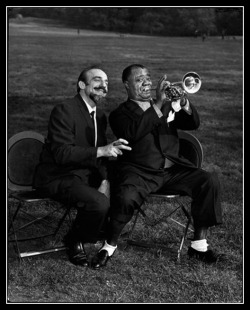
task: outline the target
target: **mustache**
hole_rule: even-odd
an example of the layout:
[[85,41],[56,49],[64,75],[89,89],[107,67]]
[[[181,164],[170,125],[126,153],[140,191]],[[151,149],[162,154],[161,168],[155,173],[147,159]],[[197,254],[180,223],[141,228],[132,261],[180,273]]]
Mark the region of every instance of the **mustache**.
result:
[[93,89],[99,90],[103,90],[104,93],[107,93],[107,89],[105,87],[99,86],[101,87],[97,87]]

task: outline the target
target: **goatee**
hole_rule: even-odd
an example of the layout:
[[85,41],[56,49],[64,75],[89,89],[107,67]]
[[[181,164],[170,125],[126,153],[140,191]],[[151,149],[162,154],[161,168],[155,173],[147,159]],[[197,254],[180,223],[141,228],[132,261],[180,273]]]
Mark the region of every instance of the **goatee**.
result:
[[90,94],[89,97],[97,104],[105,104],[107,102],[105,97],[94,94]]

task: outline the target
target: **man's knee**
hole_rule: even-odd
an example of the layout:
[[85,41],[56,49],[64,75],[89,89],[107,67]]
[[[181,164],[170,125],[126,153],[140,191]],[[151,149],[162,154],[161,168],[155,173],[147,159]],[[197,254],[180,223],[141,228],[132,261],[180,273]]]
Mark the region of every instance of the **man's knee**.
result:
[[117,195],[118,200],[117,202],[126,209],[130,209],[132,205],[133,206],[136,206],[141,203],[141,201],[140,194],[135,189],[124,187],[126,188],[121,189],[121,190],[118,196]]
[[215,189],[219,189],[220,187],[220,182],[218,176],[216,172],[207,172],[206,175],[206,181],[205,183],[210,187],[208,188]]
[[103,196],[97,199],[96,200],[96,204],[98,205],[98,209],[100,212],[107,213],[110,207],[110,201],[105,195],[101,195]]
[[94,196],[92,196],[92,198],[88,200],[90,201],[83,201],[85,202],[79,201],[77,204],[77,205],[80,209],[81,207],[85,209],[86,210],[93,211],[97,211],[100,213],[107,213],[110,207],[110,202],[108,198],[104,195],[102,194],[98,194]]
[[121,222],[129,222],[133,216],[135,208],[136,209],[141,204],[143,200],[138,191],[131,187],[121,187],[119,192],[114,196],[111,195],[111,211],[110,213],[111,217]]

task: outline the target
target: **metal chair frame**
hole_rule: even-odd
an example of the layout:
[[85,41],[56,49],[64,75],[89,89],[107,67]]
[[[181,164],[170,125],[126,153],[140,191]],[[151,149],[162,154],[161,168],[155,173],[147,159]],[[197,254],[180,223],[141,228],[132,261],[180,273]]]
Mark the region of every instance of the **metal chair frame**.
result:
[[[177,254],[177,261],[180,261],[181,254],[185,239],[186,239],[188,231],[194,232],[192,231],[194,230],[189,227],[192,220],[191,215],[188,209],[188,206],[183,203],[180,199],[181,197],[183,198],[187,197],[180,194],[172,193],[164,194],[155,192],[157,193],[152,193],[146,198],[144,202],[145,202],[152,198],[163,199],[166,204],[175,202],[179,205],[176,208],[163,217],[156,221],[152,221],[147,215],[143,209],[144,203],[137,209],[135,215],[133,223],[128,235],[127,241],[127,245],[133,245],[143,247],[153,247],[152,243],[147,242],[143,241],[137,241],[133,239],[133,235],[139,215],[141,215],[145,220],[145,224],[150,226],[154,226],[168,218],[184,228]],[[191,144],[192,148],[196,153],[195,160],[192,156],[192,162],[199,168],[201,167],[203,160],[203,152],[202,145],[196,137],[190,133],[183,131],[179,131],[180,146],[184,141]],[[170,216],[180,210],[181,210],[187,219],[187,221],[185,225],[175,220]]]
[[[40,154],[34,154],[35,150],[31,150],[31,154],[28,154],[28,149],[20,152],[19,157],[21,161],[23,159],[24,163],[28,163],[27,168],[29,171],[27,172],[28,176],[26,180],[22,180],[21,175],[20,178],[18,169],[25,169],[25,167],[14,167],[12,171],[12,164],[13,160],[9,158],[11,154],[12,148],[16,146],[17,144],[25,141],[25,139],[31,139],[35,142],[42,148],[45,140],[42,134],[32,131],[23,131],[12,136],[8,141],[8,200],[13,199],[18,202],[17,206],[12,215],[8,207],[8,217],[10,223],[8,227],[8,242],[15,242],[17,255],[20,260],[25,257],[39,255],[68,249],[64,246],[56,246],[56,237],[67,217],[70,224],[72,224],[71,211],[71,206],[54,200],[48,197],[42,197],[32,186],[36,164],[38,164]],[[20,249],[19,243],[23,241],[28,241],[45,238],[46,237],[53,237],[54,239],[53,247],[49,248],[50,249],[22,252]],[[45,234],[39,234],[35,236],[31,236],[24,238],[19,237],[19,233],[26,228],[32,225],[36,225],[39,223],[45,224],[52,230]],[[51,210],[44,215],[37,218],[30,213],[24,210],[25,205],[27,205],[29,209],[33,207],[34,208],[35,203],[45,203]],[[60,218],[56,225],[51,226],[50,222],[46,219],[57,212],[61,213]],[[15,222],[18,222],[17,215],[24,214],[28,222],[23,225],[17,226]],[[32,167],[29,162],[30,156],[33,156]]]

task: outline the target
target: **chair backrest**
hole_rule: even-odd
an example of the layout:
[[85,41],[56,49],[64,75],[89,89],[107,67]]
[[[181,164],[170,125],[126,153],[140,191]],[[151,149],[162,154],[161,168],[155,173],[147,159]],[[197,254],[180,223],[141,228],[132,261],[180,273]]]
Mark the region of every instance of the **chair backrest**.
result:
[[36,132],[30,131],[23,131],[12,136],[8,141],[8,155],[7,160],[8,172],[8,189],[16,191],[17,190],[31,190],[32,188],[33,178],[36,167],[39,162],[39,158],[45,141],[44,136]]
[[203,160],[203,149],[201,144],[197,138],[195,136],[188,132],[183,131],[179,131],[178,136],[179,134],[180,148],[180,154],[182,155],[193,163],[196,167],[200,168],[202,164]]

